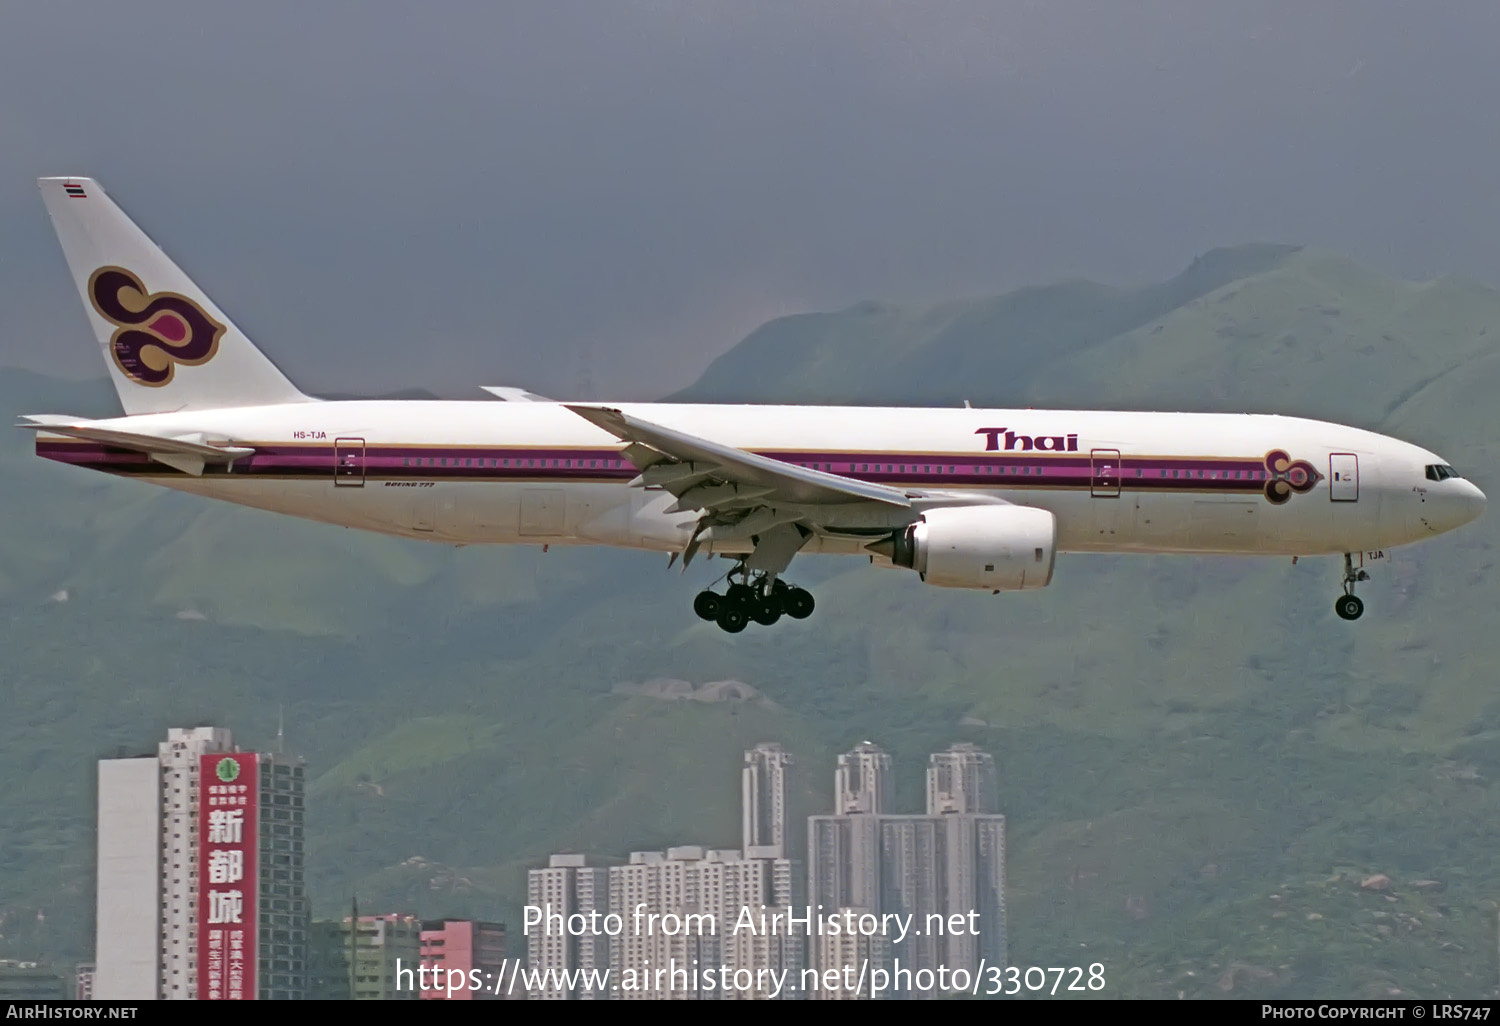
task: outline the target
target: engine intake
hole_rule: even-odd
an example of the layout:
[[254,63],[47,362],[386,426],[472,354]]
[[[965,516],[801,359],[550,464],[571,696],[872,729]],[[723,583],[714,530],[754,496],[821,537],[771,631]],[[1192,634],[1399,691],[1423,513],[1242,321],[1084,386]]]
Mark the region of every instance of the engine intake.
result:
[[923,513],[921,521],[868,548],[890,559],[893,565],[915,570],[927,584],[943,587],[1001,590],[1029,590],[1045,587],[1051,580],[1055,561],[1057,532],[1055,515],[1045,510],[1019,506],[940,507]]

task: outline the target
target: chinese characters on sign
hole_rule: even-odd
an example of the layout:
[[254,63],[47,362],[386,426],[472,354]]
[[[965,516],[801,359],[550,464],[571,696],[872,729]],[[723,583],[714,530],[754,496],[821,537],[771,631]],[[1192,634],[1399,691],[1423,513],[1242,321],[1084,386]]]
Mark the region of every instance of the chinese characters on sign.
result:
[[198,995],[200,999],[253,999],[256,995],[255,957],[256,953],[257,902],[256,871],[258,765],[255,753],[204,754],[200,761],[198,878],[199,884],[198,947]]

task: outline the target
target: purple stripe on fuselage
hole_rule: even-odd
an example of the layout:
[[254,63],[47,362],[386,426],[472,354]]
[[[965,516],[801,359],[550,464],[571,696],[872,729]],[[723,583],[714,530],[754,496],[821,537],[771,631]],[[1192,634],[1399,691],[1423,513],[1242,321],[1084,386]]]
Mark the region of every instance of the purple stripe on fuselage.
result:
[[[861,453],[853,460],[848,453],[768,452],[763,455],[791,464],[860,480],[898,484],[987,486],[997,488],[1115,488],[1146,490],[1202,490],[1259,492],[1268,478],[1263,462],[1253,458],[1120,457],[1111,461],[1047,453],[955,454]],[[366,477],[375,479],[574,480],[629,480],[637,475],[638,468],[619,458],[618,450],[410,446],[259,445],[244,443],[256,452],[236,461],[232,468],[211,464],[204,473],[262,476],[333,477],[334,463],[354,460]],[[87,441],[37,439],[37,455],[57,461],[111,472],[168,475],[179,473],[141,453]],[[1109,476],[1095,476],[1095,466],[1111,468]]]

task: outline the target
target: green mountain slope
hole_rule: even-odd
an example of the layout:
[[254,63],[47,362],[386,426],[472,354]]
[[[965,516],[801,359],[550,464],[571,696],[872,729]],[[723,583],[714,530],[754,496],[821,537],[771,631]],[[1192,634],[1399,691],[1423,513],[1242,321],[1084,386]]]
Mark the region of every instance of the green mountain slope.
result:
[[[1500,884],[1500,701],[1493,692],[1496,518],[1376,563],[1362,622],[1334,618],[1335,562],[1131,557],[1065,557],[1044,593],[962,596],[853,561],[805,559],[794,568],[819,598],[814,619],[730,637],[690,616],[688,600],[720,567],[665,572],[663,557],[595,550],[457,550],[387,539],[208,503],[37,461],[20,431],[0,436],[0,778],[16,783],[0,793],[0,950],[88,956],[93,758],[150,744],[170,725],[224,722],[248,745],[270,744],[284,708],[288,749],[306,755],[312,775],[309,867],[318,911],[335,914],[357,888],[362,906],[517,918],[526,865],[564,847],[610,856],[675,843],[736,844],[740,748],[778,739],[799,759],[801,813],[828,807],[834,753],[870,736],[895,755],[902,808],[919,808],[925,754],[970,739],[996,754],[1008,816],[1012,956],[1022,966],[1104,961],[1113,995],[1479,995],[1495,988],[1493,941]],[[1073,283],[913,311],[877,306],[772,321],[725,356],[681,399],[1002,404],[1279,411],[1324,417],[1391,432],[1432,447],[1486,487],[1497,433],[1487,400],[1499,386],[1500,295],[1463,282],[1395,283],[1326,253],[1260,245],[1208,254],[1172,282],[1132,290]],[[109,412],[109,389],[0,374],[3,412]],[[745,681],[760,697],[739,702],[666,701],[631,686],[660,678]],[[1360,884],[1379,872],[1393,881],[1382,890]]]

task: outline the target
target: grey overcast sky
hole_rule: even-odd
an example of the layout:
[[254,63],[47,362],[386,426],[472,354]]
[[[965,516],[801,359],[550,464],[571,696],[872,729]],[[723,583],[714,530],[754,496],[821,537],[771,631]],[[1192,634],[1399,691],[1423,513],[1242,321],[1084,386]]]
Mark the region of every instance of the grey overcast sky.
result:
[[72,2],[0,3],[0,363],[80,377],[104,372],[33,182],[40,175],[93,175],[295,381],[312,391],[424,389],[476,398],[478,384],[519,384],[563,397],[653,398],[691,382],[712,359],[773,315],[841,307],[868,297],[917,302],[1080,276],[1121,284],[1169,277],[1207,248],[1252,240],[1333,247],[1385,272],[1419,280],[1447,273],[1500,284],[1499,4],[1349,2],[917,2],[790,0],[410,2]]

